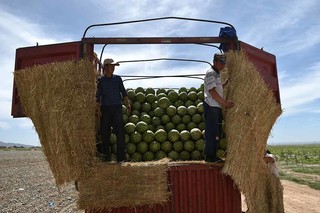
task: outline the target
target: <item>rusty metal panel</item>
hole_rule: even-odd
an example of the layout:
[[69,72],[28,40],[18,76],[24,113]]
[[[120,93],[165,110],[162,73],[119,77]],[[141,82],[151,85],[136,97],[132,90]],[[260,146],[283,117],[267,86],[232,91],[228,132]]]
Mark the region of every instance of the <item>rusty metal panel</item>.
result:
[[195,212],[199,213],[204,212],[222,212],[228,213],[237,212],[241,212],[241,197],[239,192],[235,187],[231,178],[228,176],[221,174],[222,166],[205,164],[190,164],[192,165],[174,166],[170,166],[171,184],[170,182],[173,195],[173,212],[188,213]]
[[[35,65],[38,65],[55,62],[59,62],[69,60],[76,60],[80,58],[80,54],[81,42],[69,42],[67,43],[63,43],[50,45],[36,46],[21,48],[17,49],[16,52],[15,67],[15,71],[26,68],[31,67]],[[13,84],[13,89],[12,106],[11,115],[14,117],[25,117],[22,108],[18,93],[15,82]],[[93,45],[87,47],[87,52],[91,52],[93,55]]]
[[266,83],[273,91],[274,95],[276,99],[279,104],[281,103],[278,79],[277,68],[276,63],[276,59],[275,55],[269,53],[263,50],[262,48],[260,49],[250,45],[244,42],[240,41],[239,43],[240,47],[240,49],[244,51],[246,54],[249,60],[254,64]]
[[172,163],[169,168],[168,177],[168,186],[172,194],[169,201],[165,205],[143,206],[134,208],[124,207],[105,210],[103,211],[87,210],[86,213],[94,213],[98,212],[103,213],[111,212],[118,213],[164,213],[224,213],[241,213],[241,196],[232,179],[228,176],[221,173],[222,165],[204,164],[190,164]]

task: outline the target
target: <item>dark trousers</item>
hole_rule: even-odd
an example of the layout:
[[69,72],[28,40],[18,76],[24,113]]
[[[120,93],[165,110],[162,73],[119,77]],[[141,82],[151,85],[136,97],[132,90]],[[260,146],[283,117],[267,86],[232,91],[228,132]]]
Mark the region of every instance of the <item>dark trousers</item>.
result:
[[125,134],[123,117],[122,112],[122,106],[120,105],[112,105],[108,106],[101,106],[101,123],[100,128],[101,126],[100,132],[101,130],[102,144],[102,153],[104,156],[105,161],[111,161],[109,148],[111,131],[111,127],[113,128],[117,138],[117,160],[118,162],[125,161],[126,158],[125,153],[125,147],[126,149],[125,140]]
[[206,102],[203,102],[205,119],[205,148],[204,153],[208,159],[212,160],[216,160],[216,153],[218,145],[220,140],[222,128],[222,119],[223,121],[222,109],[218,107],[213,107],[209,106]]

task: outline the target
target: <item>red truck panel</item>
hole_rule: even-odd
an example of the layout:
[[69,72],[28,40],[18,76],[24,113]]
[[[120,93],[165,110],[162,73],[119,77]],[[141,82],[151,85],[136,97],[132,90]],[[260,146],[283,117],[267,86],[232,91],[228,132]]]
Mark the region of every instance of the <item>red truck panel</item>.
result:
[[[26,68],[31,67],[35,65],[45,64],[47,63],[63,61],[75,59],[80,59],[80,50],[81,42],[70,42],[68,43],[64,43],[49,45],[28,47],[24,48],[20,48],[16,50],[15,71]],[[13,87],[12,108],[11,115],[14,117],[25,117],[22,108],[15,82],[14,81]],[[88,47],[88,51],[92,53],[93,51],[93,45]]]
[[273,90],[274,95],[276,99],[279,104],[281,103],[280,98],[277,70],[276,62],[276,58],[274,55],[257,48],[246,43],[241,41],[239,41],[239,45],[241,50],[242,50],[246,53],[248,58],[256,67],[269,87]]
[[161,213],[177,212],[182,213],[208,213],[212,212],[227,213],[241,213],[241,196],[232,179],[228,176],[221,174],[222,166],[209,164],[183,164],[171,164],[169,168],[168,180],[168,184],[172,193],[170,200],[166,205],[156,205],[152,207],[147,206],[143,206],[135,208],[123,207],[121,208],[107,209],[103,211],[93,210],[86,210],[87,213],[105,212],[126,213],[144,212]]

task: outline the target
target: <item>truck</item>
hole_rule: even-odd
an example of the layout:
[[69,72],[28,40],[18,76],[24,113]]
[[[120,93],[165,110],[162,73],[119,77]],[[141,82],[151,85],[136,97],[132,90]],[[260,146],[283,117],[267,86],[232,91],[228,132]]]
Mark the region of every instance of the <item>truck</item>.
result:
[[[94,49],[95,45],[104,45],[101,52],[100,61],[102,60],[103,50],[106,45],[136,44],[179,44],[220,45],[216,47],[221,51],[243,51],[251,62],[256,66],[257,70],[261,75],[263,79],[273,92],[275,98],[280,107],[280,100],[276,61],[276,57],[272,54],[239,40],[235,34],[222,33],[227,31],[235,32],[234,28],[231,24],[224,22],[210,20],[176,17],[162,17],[158,18],[131,21],[90,25],[85,31],[81,40],[77,41],[47,45],[35,46],[19,48],[16,50],[15,67],[15,71],[34,66],[54,62],[60,62],[70,60],[78,60],[84,58],[94,58]],[[229,212],[241,212],[241,194],[232,179],[232,178],[222,173],[223,164],[206,164],[184,163],[180,164],[170,163],[168,171],[168,189],[171,193],[168,203],[150,206],[128,207],[123,207],[111,209],[106,209],[105,212]],[[227,25],[225,28],[221,28],[220,35],[211,37],[207,36],[203,37],[86,37],[87,31],[94,27],[100,27],[157,21],[161,20],[178,20]],[[14,81],[13,86],[12,106],[11,115],[15,118],[25,117],[15,82]],[[98,212],[104,212],[100,210],[89,209],[85,211],[89,213]]]

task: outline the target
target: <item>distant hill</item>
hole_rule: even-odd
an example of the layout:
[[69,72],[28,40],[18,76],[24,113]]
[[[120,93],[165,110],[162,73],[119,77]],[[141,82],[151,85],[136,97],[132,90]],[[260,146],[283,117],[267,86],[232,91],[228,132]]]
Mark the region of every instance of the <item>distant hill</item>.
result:
[[31,147],[35,147],[32,145],[28,145],[16,143],[7,143],[0,141],[0,147],[14,147],[12,146],[20,147],[27,147],[25,148]]

